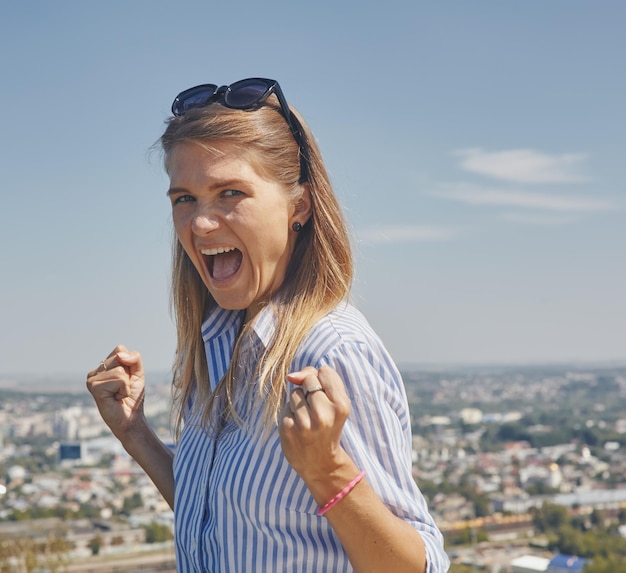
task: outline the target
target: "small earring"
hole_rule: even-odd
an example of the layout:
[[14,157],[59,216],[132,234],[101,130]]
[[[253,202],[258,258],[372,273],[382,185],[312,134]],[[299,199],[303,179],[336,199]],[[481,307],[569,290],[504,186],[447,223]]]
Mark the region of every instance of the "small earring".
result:
[[301,223],[296,221],[296,222],[293,223],[292,227],[293,231],[297,233],[301,231],[302,227]]

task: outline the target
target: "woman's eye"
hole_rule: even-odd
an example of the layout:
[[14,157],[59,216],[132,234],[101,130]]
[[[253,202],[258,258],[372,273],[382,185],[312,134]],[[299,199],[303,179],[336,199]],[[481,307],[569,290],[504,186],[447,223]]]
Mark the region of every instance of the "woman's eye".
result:
[[243,192],[233,189],[228,189],[224,191],[223,192],[223,196],[228,197],[234,197],[243,195]]
[[181,203],[190,202],[194,200],[193,196],[189,195],[178,195],[173,201],[173,205],[176,205]]

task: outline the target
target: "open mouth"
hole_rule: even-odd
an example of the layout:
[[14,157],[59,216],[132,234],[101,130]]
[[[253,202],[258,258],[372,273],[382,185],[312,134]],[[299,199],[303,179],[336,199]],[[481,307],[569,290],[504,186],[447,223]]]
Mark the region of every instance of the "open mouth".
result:
[[227,248],[207,249],[201,250],[203,257],[211,278],[218,281],[226,280],[236,274],[241,265],[242,259],[242,252],[233,247]]

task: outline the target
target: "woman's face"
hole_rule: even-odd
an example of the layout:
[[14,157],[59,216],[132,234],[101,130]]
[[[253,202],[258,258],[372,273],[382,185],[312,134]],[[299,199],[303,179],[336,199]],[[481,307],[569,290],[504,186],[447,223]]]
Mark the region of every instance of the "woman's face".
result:
[[287,190],[281,183],[264,179],[246,159],[229,144],[217,141],[210,144],[216,153],[193,143],[181,143],[176,145],[169,158],[168,165],[170,188],[168,192],[172,205],[174,226],[179,240],[218,305],[227,309],[247,309],[247,319],[252,318],[283,282],[287,266],[295,245],[296,233],[290,228],[295,221],[304,224],[308,218],[310,206],[307,193],[295,206]]

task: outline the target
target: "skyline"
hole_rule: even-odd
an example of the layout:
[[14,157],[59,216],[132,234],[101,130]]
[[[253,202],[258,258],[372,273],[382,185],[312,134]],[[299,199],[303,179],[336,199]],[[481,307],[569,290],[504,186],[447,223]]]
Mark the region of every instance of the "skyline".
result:
[[259,5],[249,1],[215,7],[201,1],[186,0],[173,7],[160,0],[99,5],[67,0],[51,5],[41,1],[5,7],[0,29],[1,102],[6,113],[0,138],[3,207],[0,211],[2,278],[0,346],[0,375],[87,373],[119,342],[141,351],[148,371],[168,370],[174,351],[174,329],[167,309],[171,229],[166,178],[153,145],[159,136],[176,93],[199,83],[227,84],[250,76],[273,77],[313,129],[354,236],[356,268],[353,298],[400,365],[509,364],[626,362],[626,273],[624,209],[626,133],[626,80],[619,71],[626,44],[621,28],[626,8],[620,1],[584,2],[580,0],[506,6],[492,0],[438,4],[394,0],[385,4],[323,1],[307,6],[306,14],[284,0]]

